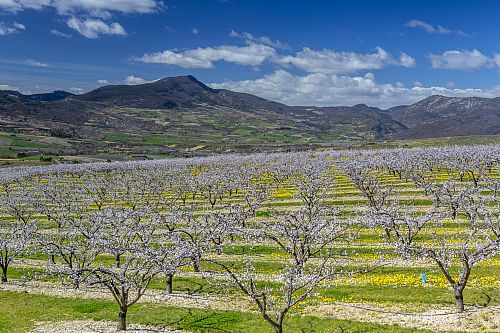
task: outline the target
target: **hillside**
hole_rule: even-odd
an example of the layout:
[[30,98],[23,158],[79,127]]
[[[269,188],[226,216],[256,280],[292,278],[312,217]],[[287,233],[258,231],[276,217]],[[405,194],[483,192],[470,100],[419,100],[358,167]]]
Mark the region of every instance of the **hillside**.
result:
[[111,85],[102,87],[82,95],[75,95],[59,91],[47,94],[25,95],[10,91],[0,91],[0,153],[7,156],[19,152],[29,154],[43,152],[49,154],[169,154],[180,155],[193,152],[260,151],[297,149],[332,146],[358,145],[382,140],[434,138],[465,135],[500,135],[500,98],[489,99],[479,98],[452,98],[441,96],[432,96],[412,105],[400,106],[385,110],[361,104],[350,107],[323,107],[289,106],[252,95],[210,88],[191,76],[165,78],[151,83],[136,85]]
[[412,105],[395,107],[388,110],[391,118],[405,125],[408,129],[396,134],[395,137],[402,138],[419,138],[453,136],[476,135],[500,135],[500,98],[494,98],[490,99],[486,98],[471,97],[465,98],[455,98],[436,95],[432,96]]

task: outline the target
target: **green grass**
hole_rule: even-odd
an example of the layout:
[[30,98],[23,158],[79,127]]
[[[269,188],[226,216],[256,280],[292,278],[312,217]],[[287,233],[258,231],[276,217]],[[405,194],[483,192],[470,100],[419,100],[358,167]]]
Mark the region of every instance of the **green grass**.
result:
[[[0,291],[0,332],[11,333],[23,333],[34,327],[37,322],[52,322],[87,319],[96,320],[110,320],[115,321],[117,317],[117,307],[113,302],[98,300],[68,299],[20,293]],[[245,313],[233,311],[219,311],[171,307],[149,304],[137,304],[130,308],[128,318],[128,323],[144,324],[181,329],[192,332],[201,332],[264,333],[273,333],[271,328],[257,313]],[[287,332],[291,333],[308,332],[328,333],[337,332],[359,333],[364,332],[420,332],[424,333],[432,331],[426,330],[407,329],[394,325],[384,325],[326,318],[290,316],[285,322]]]
[[[346,300],[349,301],[373,303],[384,303],[388,302],[406,306],[431,305],[429,304],[451,307],[454,305],[454,296],[451,290],[444,288],[412,287],[402,286],[395,286],[391,287],[385,286],[336,286],[327,289],[321,293],[322,296],[331,298],[335,300],[342,301]],[[499,291],[492,288],[476,289],[466,288],[464,292],[464,298],[466,306],[471,306],[500,305],[500,295]],[[492,298],[489,301],[488,297]]]

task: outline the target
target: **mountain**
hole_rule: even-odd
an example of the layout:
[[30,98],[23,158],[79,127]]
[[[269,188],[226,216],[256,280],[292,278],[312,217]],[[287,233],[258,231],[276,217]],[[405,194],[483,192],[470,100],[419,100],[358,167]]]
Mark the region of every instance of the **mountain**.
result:
[[289,106],[248,94],[210,88],[192,76],[179,76],[139,85],[107,85],[81,95],[74,95],[60,90],[48,94],[26,95],[10,91],[0,91],[0,152],[39,152],[65,154],[144,154],[177,154],[189,151],[211,152],[284,150],[359,144],[389,139],[428,138],[462,135],[499,135],[500,121],[500,98],[453,98],[441,96],[432,96],[412,105],[397,106],[387,110],[360,104],[351,107],[343,106],[333,107]]
[[166,109],[187,108],[199,105],[205,105],[231,107],[242,110],[248,110],[258,108],[278,109],[285,110],[287,106],[276,102],[272,102],[262,98],[248,94],[236,93],[226,90],[217,90],[209,87],[202,83],[192,76],[185,76],[164,78],[154,82],[138,85],[111,85],[102,87],[82,95],[74,96],[72,99],[86,101],[99,102],[111,107],[128,107],[148,109]]
[[25,99],[31,100],[46,101],[52,101],[61,100],[71,96],[75,96],[76,95],[65,91],[57,90],[50,93],[45,93],[26,95],[19,93],[21,92],[15,91],[5,90],[0,92],[2,92],[2,93],[19,97]]
[[454,136],[477,135],[500,135],[500,98],[484,98],[474,97],[460,98],[435,95],[414,104],[407,106],[398,106],[387,110],[392,119],[399,122],[405,126],[407,130],[397,133],[394,137],[399,138],[420,138]]
[[75,96],[76,95],[65,91],[57,90],[50,93],[43,93],[39,94],[25,95],[25,97],[31,100],[50,101],[52,101],[61,100],[71,96]]
[[50,121],[74,124],[76,125],[81,124],[85,121],[88,105],[84,103],[67,99],[58,99],[53,93],[47,94],[29,95],[0,91],[0,117],[4,120],[9,119],[13,121],[39,122]]

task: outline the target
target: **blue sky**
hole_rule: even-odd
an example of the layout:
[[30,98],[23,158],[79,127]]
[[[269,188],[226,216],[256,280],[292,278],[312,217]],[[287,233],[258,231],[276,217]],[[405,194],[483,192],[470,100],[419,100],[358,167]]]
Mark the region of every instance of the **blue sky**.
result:
[[499,74],[500,68],[500,23],[497,16],[500,11],[500,1],[353,1],[279,1],[197,0],[0,0],[0,89],[13,89],[28,93],[44,92],[59,89],[80,93],[107,84],[138,84],[164,77],[190,74],[213,87],[246,92],[293,105],[351,105],[361,103],[383,107],[414,102],[433,94],[456,96],[500,96]]

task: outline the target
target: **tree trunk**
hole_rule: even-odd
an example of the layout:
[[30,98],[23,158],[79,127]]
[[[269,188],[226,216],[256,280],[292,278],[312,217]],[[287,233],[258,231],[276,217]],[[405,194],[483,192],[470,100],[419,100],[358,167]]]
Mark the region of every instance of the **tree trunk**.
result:
[[119,317],[119,321],[117,329],[120,331],[124,331],[127,329],[126,326],[126,319],[128,307],[122,307],[120,308]]
[[465,308],[464,309],[463,291],[461,290],[457,290],[456,288],[455,293],[455,304],[457,312],[464,312]]
[[173,274],[167,274],[166,277],[166,294],[170,295],[171,293],[172,295],[173,285]]
[[1,283],[6,283],[8,281],[7,276],[7,268],[9,267],[5,266],[1,268],[3,269],[2,270]]
[[277,325],[279,326],[275,326],[275,332],[278,333],[282,333],[283,331],[283,326],[281,325]]
[[194,272],[200,272],[200,268],[198,260],[195,257],[192,262],[192,267],[193,265]]
[[115,253],[115,259],[116,265],[119,269],[120,265],[120,258],[121,256],[118,252],[116,255]]

